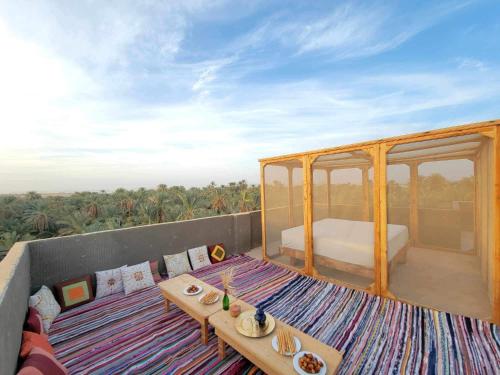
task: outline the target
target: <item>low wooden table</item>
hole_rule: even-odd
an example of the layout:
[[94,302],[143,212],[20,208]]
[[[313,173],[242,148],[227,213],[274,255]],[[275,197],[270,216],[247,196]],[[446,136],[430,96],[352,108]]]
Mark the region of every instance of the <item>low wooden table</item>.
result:
[[[158,285],[165,299],[165,308],[168,313],[171,302],[173,303],[200,323],[201,327],[201,342],[206,345],[208,342],[208,320],[209,316],[222,309],[222,300],[224,293],[218,289],[188,274],[184,274],[162,282],[161,281]],[[220,298],[216,303],[209,305],[202,304],[198,300],[201,295],[213,290],[217,292]],[[195,284],[203,288],[203,292],[193,296],[186,296],[183,292],[186,287]],[[231,303],[235,301],[234,297],[229,296]]]
[[[225,358],[225,344],[228,344],[245,357],[265,372],[269,374],[292,374],[296,373],[293,366],[293,357],[284,356],[275,351],[272,347],[271,342],[277,328],[281,327],[289,329],[293,335],[299,338],[302,344],[301,351],[310,351],[318,354],[326,362],[327,368],[327,374],[335,374],[342,359],[342,355],[338,351],[327,345],[275,318],[276,324],[275,331],[267,336],[259,338],[252,338],[244,336],[235,329],[235,322],[236,318],[232,318],[229,311],[220,310],[209,317],[209,322],[215,329],[215,333],[218,337],[218,343],[219,359]],[[255,307],[240,300],[235,302],[241,306],[242,312],[248,310],[255,310]]]

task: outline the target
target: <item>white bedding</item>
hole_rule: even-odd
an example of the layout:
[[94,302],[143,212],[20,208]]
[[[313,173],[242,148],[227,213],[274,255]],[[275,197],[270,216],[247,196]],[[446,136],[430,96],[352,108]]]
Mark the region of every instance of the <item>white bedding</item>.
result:
[[[374,268],[374,223],[370,222],[346,220],[340,219],[327,218],[313,223],[313,234],[314,254],[353,264]],[[408,231],[407,227],[402,225],[388,224],[388,260],[390,261],[397,254],[399,250],[405,246],[408,240]],[[299,226],[282,231],[282,246],[298,250],[304,251],[304,226]]]

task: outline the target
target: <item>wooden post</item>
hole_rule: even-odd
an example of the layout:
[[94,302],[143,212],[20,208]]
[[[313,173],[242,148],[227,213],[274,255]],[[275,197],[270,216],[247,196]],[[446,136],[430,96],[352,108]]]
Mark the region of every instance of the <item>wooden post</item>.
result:
[[493,305],[493,322],[500,325],[500,126],[496,126],[495,131],[495,137],[493,142],[494,146],[493,155],[494,187],[494,200],[493,204],[494,212],[494,256],[492,260],[494,262]]
[[218,356],[219,360],[223,360],[225,357],[225,344],[224,340],[222,340],[219,336],[218,339]]
[[287,166],[288,176],[288,217],[289,227],[293,227],[294,225],[294,217],[293,208],[294,204],[293,193],[293,166]]
[[265,203],[265,163],[261,163],[260,168],[260,190],[261,212],[261,223],[262,231],[261,235],[262,239],[262,258],[267,261],[266,244],[266,226]]
[[303,190],[304,194],[303,198],[304,202],[304,230],[305,252],[305,271],[307,275],[313,275],[313,239],[312,216],[312,208],[313,210],[312,201],[312,178],[311,158],[306,155],[303,158],[303,172],[304,183]]
[[410,172],[410,182],[409,180],[410,188],[410,240],[412,245],[416,246],[420,243],[419,238],[419,223],[418,219],[419,215],[418,208],[419,210],[418,195],[418,170],[419,162],[409,162]]
[[365,221],[369,221],[370,216],[369,215],[369,184],[368,171],[368,167],[363,167],[361,168],[362,172],[362,177],[363,199],[363,220]]
[[387,265],[385,249],[386,243],[386,233],[387,227],[384,219],[386,212],[386,198],[385,175],[385,144],[373,146],[371,153],[374,169],[374,178],[373,201],[380,204],[374,204],[374,266],[375,264],[374,274],[375,278],[374,283],[374,291],[377,295],[381,295],[384,285],[384,269],[386,274]]
[[327,217],[331,217],[331,177],[332,169],[326,169],[327,177],[326,181],[327,185]]

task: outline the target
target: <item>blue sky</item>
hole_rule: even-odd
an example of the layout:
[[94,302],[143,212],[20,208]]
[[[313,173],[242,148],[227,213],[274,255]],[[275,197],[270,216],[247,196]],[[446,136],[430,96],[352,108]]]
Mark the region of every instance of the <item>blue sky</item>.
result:
[[160,183],[190,186],[241,180],[258,183],[258,158],[490,119],[500,118],[500,1],[359,2],[209,1],[199,0],[174,2],[78,1],[0,1],[0,45],[4,46],[0,66],[0,121],[3,137],[0,153],[0,193],[25,191],[60,192],[155,186]]

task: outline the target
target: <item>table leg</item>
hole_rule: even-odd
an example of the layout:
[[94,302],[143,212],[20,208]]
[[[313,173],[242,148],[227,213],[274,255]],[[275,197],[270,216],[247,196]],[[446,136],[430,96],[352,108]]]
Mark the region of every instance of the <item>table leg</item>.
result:
[[202,323],[201,324],[201,340],[204,345],[207,345],[208,343],[208,321],[206,320]]
[[166,312],[169,312],[170,308],[170,301],[167,299],[165,299],[165,308]]
[[222,360],[225,358],[225,343],[219,336],[218,339],[218,357],[221,361]]

